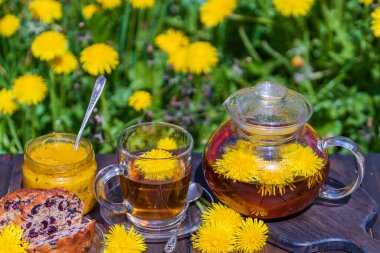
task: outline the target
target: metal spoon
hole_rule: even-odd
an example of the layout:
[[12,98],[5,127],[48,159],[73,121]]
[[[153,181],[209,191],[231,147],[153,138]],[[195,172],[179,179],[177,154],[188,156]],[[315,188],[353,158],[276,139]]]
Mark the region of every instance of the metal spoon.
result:
[[187,199],[188,204],[182,215],[182,216],[178,224],[175,232],[169,239],[165,245],[164,252],[167,253],[173,253],[176,247],[178,234],[181,225],[184,220],[185,220],[188,207],[189,207],[190,203],[196,200],[202,196],[203,190],[200,184],[198,183],[191,183],[188,190]]
[[79,143],[85,127],[96,104],[102,92],[106,82],[106,78],[102,75],[97,78],[97,79],[93,89],[89,104],[84,118],[78,134],[76,140],[74,148],[76,152],[78,149]]

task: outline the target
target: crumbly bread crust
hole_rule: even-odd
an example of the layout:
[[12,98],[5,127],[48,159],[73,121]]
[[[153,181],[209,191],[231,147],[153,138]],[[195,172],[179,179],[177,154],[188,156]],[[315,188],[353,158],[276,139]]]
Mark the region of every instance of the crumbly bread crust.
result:
[[[61,188],[54,188],[52,189],[22,189],[8,194],[0,200],[0,228],[12,223],[21,227],[24,231],[24,237],[29,243],[28,252],[41,253],[47,252],[56,253],[81,253],[89,250],[94,233],[95,225],[95,220],[82,225],[83,208],[84,204],[75,194]],[[48,242],[42,244],[40,242]]]
[[[49,243],[49,239],[50,238],[43,238],[40,243],[35,246],[32,245],[26,250],[30,253],[80,253],[87,252],[90,248],[92,240],[94,235],[95,225],[95,220],[90,220],[85,226],[77,225],[76,227],[81,227],[79,231],[71,234],[69,230],[75,230],[75,226],[62,231],[57,232],[55,235],[68,233],[69,234],[58,239],[52,238],[50,239],[53,243]],[[42,246],[37,246],[42,243],[45,242]]]
[[[13,222],[20,223],[20,216],[24,208],[29,205],[45,190],[42,189],[35,188],[31,189],[22,189],[9,193],[0,199],[0,230],[8,224]],[[14,220],[17,219],[17,221]]]
[[54,189],[41,190],[28,205],[22,207],[21,214],[16,216],[12,223],[21,227],[24,231],[24,237],[29,242],[37,241],[41,238],[52,234],[59,230],[63,229],[67,226],[81,224],[83,211],[83,203],[79,198],[79,197],[62,188],[52,188]]

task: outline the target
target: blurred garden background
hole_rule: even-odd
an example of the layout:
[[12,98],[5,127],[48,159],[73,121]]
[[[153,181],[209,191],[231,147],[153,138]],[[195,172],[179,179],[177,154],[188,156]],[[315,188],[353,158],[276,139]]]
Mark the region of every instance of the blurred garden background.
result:
[[86,109],[96,77],[103,73],[107,78],[106,88],[84,134],[94,145],[97,153],[115,152],[117,136],[124,128],[139,121],[165,121],[181,125],[193,134],[197,152],[201,150],[214,129],[228,117],[222,104],[232,92],[265,80],[277,81],[303,94],[310,99],[315,109],[310,122],[323,137],[344,135],[359,143],[365,152],[380,152],[380,37],[380,3],[370,0],[154,0],[62,0],[0,0],[0,153],[21,153],[26,143],[33,138],[51,132],[77,133]]

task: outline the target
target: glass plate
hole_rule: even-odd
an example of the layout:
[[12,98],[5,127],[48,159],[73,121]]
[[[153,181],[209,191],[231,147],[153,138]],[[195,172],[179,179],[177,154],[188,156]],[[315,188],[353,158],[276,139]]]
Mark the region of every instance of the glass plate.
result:
[[[178,234],[178,238],[184,237],[193,232],[197,229],[201,222],[201,212],[194,202],[189,205],[189,207],[187,211],[185,219],[180,226]],[[144,238],[146,242],[163,242],[168,240],[173,234],[176,230],[177,226],[172,227],[168,229],[162,230],[145,230],[141,228],[135,226],[135,230],[141,233]],[[100,207],[100,212],[101,216],[107,224],[111,226],[115,224],[124,224],[128,231],[132,225],[125,214],[115,214],[110,211],[106,208]],[[109,199],[115,202],[122,202],[119,196],[121,196],[121,192],[119,184],[116,181],[109,189],[109,190],[106,194]],[[211,203],[213,202],[212,196],[207,190],[202,187],[203,191],[202,195],[205,199]]]
[[[93,237],[92,243],[90,248],[89,253],[101,253],[104,251],[105,243],[105,238],[104,234],[102,230],[98,224],[95,224],[94,239]],[[88,221],[92,220],[92,217],[91,219],[87,217],[83,217],[83,221],[89,222]]]

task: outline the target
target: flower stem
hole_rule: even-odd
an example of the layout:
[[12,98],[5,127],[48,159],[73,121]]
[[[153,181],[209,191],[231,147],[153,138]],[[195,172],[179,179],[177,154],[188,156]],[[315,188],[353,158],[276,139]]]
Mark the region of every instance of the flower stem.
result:
[[10,117],[9,115],[6,115],[7,120],[11,133],[12,136],[14,140],[18,150],[18,152],[23,153],[23,148],[17,134],[13,121]]
[[56,107],[56,103],[55,84],[55,76],[53,72],[51,71],[49,71],[50,83],[49,93],[51,102],[50,102],[52,121],[52,130],[55,131],[56,127],[57,112]]
[[262,60],[260,56],[258,54],[254,48],[247,35],[244,28],[241,26],[240,25],[238,29],[239,35],[244,45],[248,52],[254,60],[258,62],[262,62]]
[[262,44],[263,49],[269,54],[283,64],[290,73],[293,73],[291,65],[288,59],[280,53],[278,52],[269,45],[267,41],[263,41]]
[[35,106],[31,106],[30,109],[30,120],[31,132],[32,138],[35,138],[36,137],[35,128]]
[[126,37],[128,29],[128,25],[130,17],[131,9],[129,3],[125,3],[125,6],[123,15],[121,21],[121,26],[119,44],[119,54],[121,55],[124,49],[126,41]]
[[271,19],[262,17],[257,17],[247,16],[239,14],[231,14],[229,17],[230,20],[239,21],[247,22],[251,22],[261,24],[269,25],[273,24],[273,21]]

